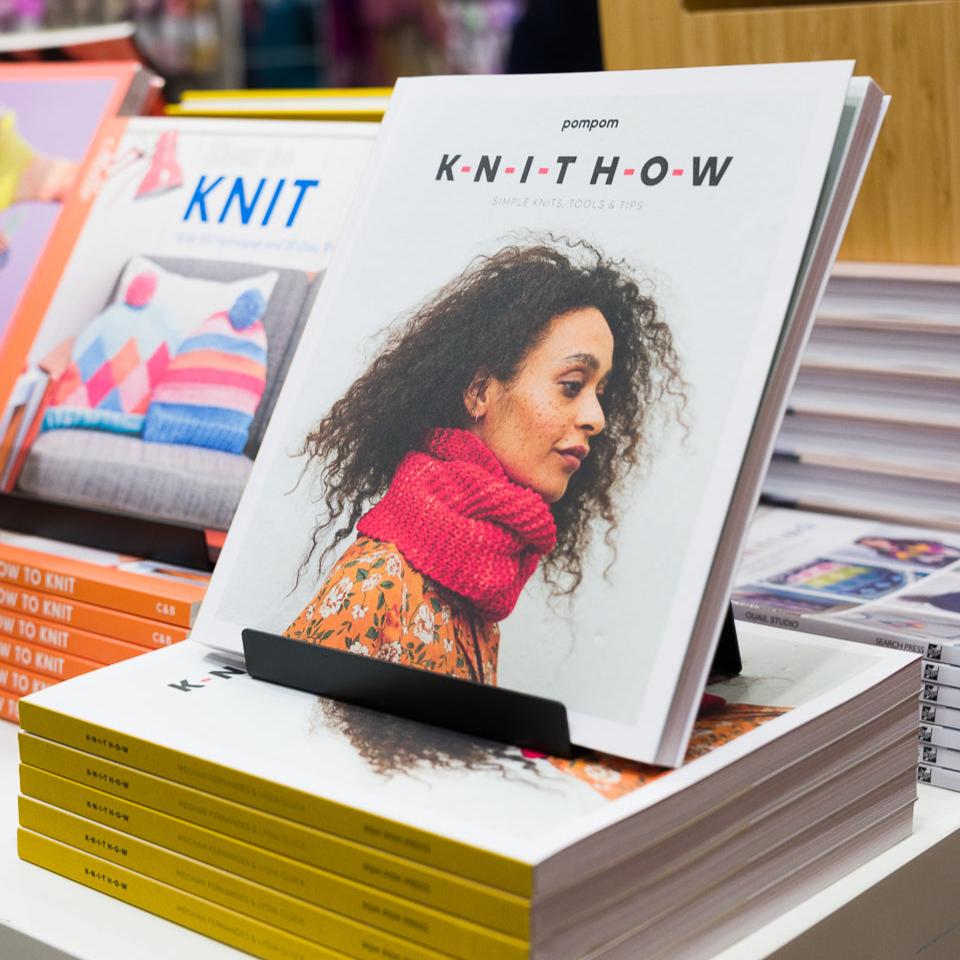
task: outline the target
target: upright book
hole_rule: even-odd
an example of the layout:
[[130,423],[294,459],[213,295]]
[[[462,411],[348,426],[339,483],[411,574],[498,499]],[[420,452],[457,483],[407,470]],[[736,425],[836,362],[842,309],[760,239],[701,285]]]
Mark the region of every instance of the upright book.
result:
[[48,302],[23,312],[1,359],[0,396],[5,423],[1,487],[47,500],[225,531],[229,525],[278,390],[327,265],[376,132],[373,124],[324,124],[136,118],[118,126],[90,184],[95,194],[62,274],[48,278]]
[[639,761],[675,765],[682,759],[724,615],[741,538],[756,498],[799,354],[883,115],[883,94],[869,81],[851,79],[851,62],[572,76],[415,79],[398,83],[350,222],[306,330],[217,568],[195,635],[210,646],[237,653],[246,627],[562,701],[575,742]]

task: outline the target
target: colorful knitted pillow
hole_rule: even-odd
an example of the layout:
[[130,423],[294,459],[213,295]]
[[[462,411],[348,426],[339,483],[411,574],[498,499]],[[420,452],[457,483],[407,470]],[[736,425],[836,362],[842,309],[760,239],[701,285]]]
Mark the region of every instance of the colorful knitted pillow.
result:
[[229,311],[230,307],[245,290],[257,289],[268,303],[279,281],[279,272],[264,268],[264,272],[233,280],[224,280],[222,275],[230,275],[231,267],[227,265],[222,273],[214,264],[201,262],[199,267],[191,268],[183,265],[183,269],[199,269],[202,275],[180,273],[177,266],[166,266],[152,256],[137,255],[130,259],[121,274],[118,286],[122,290],[133,276],[143,272],[156,273],[157,287],[152,301],[165,312],[179,332],[178,342],[190,337],[202,322],[216,313]]
[[241,454],[247,443],[249,430],[265,388],[267,355],[267,337],[261,320],[266,303],[259,290],[249,289],[241,294],[228,312],[215,313],[183,342],[154,393],[146,418],[143,439],[149,442],[189,444]]
[[112,304],[96,317],[76,339],[72,348],[70,364],[56,385],[42,424],[43,429],[70,428],[98,429],[131,434],[140,433],[154,387],[164,373],[180,338],[166,314],[151,302],[157,284],[154,274],[146,272],[135,276],[127,287],[123,300]]

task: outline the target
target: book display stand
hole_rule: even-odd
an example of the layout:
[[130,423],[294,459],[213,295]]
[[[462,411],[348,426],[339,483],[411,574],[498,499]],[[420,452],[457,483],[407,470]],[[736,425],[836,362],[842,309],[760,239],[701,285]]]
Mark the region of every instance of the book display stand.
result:
[[[242,631],[246,670],[255,678],[467,734],[567,758],[573,756],[566,707],[558,701],[364,657],[249,628]],[[732,610],[728,607],[710,675],[734,676],[743,669]]]

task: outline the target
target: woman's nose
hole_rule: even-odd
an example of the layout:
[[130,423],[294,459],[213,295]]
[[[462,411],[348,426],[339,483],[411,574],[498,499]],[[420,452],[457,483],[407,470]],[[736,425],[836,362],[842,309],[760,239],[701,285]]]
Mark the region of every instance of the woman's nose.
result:
[[578,420],[577,427],[591,435],[599,434],[605,428],[605,417],[599,397],[593,391],[585,394],[583,403],[578,411]]

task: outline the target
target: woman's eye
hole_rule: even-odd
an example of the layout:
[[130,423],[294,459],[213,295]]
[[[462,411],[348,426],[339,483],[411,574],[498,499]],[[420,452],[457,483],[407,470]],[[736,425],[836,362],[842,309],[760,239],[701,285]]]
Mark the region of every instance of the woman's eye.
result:
[[560,383],[564,396],[572,398],[578,395],[583,386],[580,381],[562,381]]

